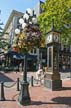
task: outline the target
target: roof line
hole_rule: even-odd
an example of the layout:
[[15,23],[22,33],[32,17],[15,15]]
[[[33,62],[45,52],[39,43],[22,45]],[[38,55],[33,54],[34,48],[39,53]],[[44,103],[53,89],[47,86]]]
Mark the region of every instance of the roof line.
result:
[[14,15],[18,16],[18,15],[22,16],[24,13],[14,10],[13,9],[8,19],[3,31],[4,33],[6,31],[13,18]]

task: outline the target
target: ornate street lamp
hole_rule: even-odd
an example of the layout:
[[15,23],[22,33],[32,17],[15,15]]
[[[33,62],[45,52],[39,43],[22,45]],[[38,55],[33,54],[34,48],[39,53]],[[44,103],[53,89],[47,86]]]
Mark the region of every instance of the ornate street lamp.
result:
[[[27,52],[32,46],[34,49],[34,45],[35,47],[38,43],[39,45],[40,40],[40,36],[41,36],[40,32],[36,23],[37,23],[37,21],[36,17],[31,9],[27,9],[25,15],[24,13],[23,18],[21,18],[20,17],[19,22],[21,26],[21,29],[18,29],[18,27],[15,31],[15,35],[16,34],[20,36],[18,37],[23,36],[22,39],[23,40],[18,39],[18,41],[22,41],[21,42],[21,47],[25,45],[26,47],[22,49],[25,49],[23,53],[24,53],[24,67],[23,80],[21,82],[21,89],[18,100],[20,103],[20,104],[25,105],[23,104],[28,104],[29,103],[31,99],[30,98],[28,87],[29,83],[27,81]],[[27,51],[26,49],[27,46]],[[19,43],[20,45],[20,42]]]

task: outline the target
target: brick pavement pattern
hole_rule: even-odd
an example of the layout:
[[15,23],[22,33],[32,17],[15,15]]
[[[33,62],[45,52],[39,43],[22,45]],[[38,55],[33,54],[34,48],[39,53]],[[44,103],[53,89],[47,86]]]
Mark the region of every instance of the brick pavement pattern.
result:
[[[31,99],[31,101],[30,105],[24,106],[20,105],[18,101],[19,91],[16,90],[16,86],[15,86],[11,88],[6,88],[4,89],[5,97],[6,100],[4,101],[0,101],[0,108],[71,108],[71,80],[69,79],[65,80],[62,80],[62,89],[57,91],[52,91],[46,88],[42,85],[39,84],[35,85],[34,86],[34,87],[29,86],[29,90]],[[5,77],[11,81],[11,84],[13,84],[19,76],[20,80],[22,77],[21,73],[17,73],[13,72],[9,73],[2,73],[1,71],[0,76],[4,75],[2,76]],[[33,73],[28,72],[29,77],[30,76],[35,74]]]

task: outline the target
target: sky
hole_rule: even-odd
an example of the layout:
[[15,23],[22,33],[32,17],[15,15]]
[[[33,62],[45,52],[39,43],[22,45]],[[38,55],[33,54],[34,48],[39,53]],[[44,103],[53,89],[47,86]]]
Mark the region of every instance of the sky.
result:
[[[0,18],[0,23],[3,22],[4,23],[4,27],[9,17],[11,12],[13,11],[11,10],[16,10],[24,13],[25,12],[27,8],[29,8],[33,9],[38,2],[39,0],[1,0],[0,3],[0,11],[1,9]],[[42,1],[43,1],[45,0],[40,0]]]

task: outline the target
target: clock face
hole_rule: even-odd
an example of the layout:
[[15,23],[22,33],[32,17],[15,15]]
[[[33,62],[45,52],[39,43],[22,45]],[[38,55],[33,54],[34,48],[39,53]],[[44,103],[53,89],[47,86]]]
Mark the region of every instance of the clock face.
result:
[[47,36],[46,43],[55,42],[59,42],[59,38],[58,34],[50,34]]
[[49,35],[47,38],[47,43],[52,42],[52,35]]
[[54,35],[54,41],[57,42],[59,41],[59,39],[57,35]]

